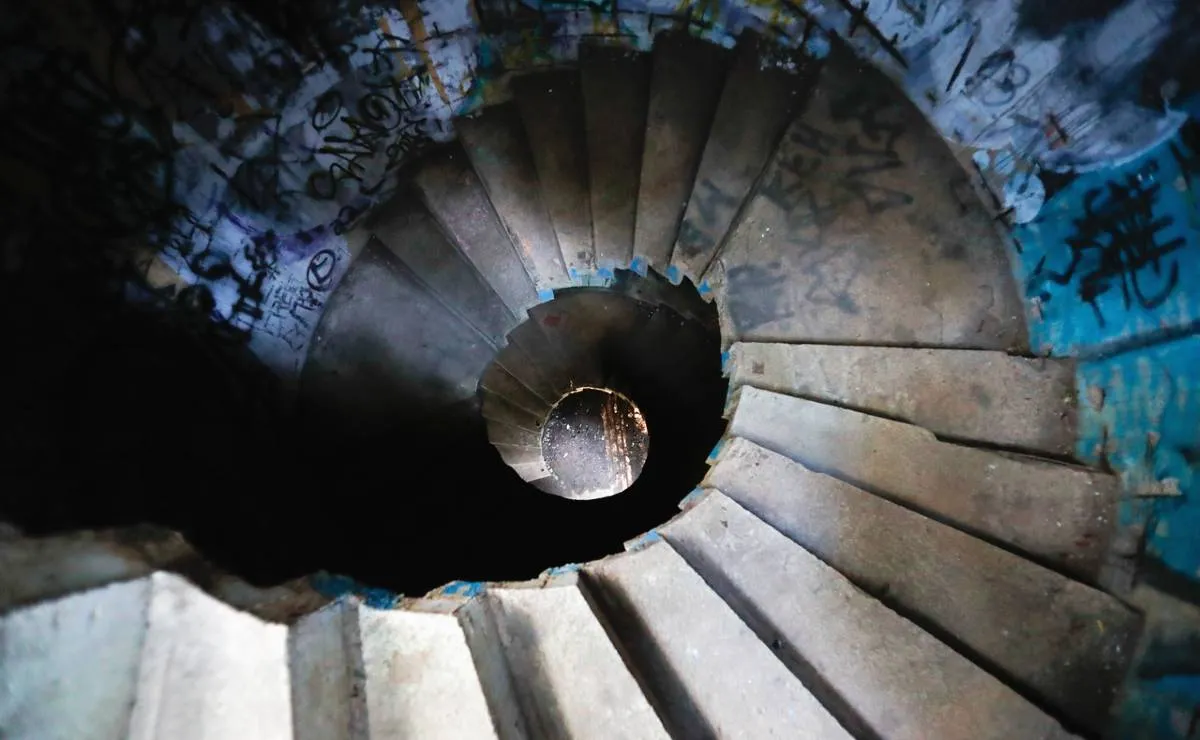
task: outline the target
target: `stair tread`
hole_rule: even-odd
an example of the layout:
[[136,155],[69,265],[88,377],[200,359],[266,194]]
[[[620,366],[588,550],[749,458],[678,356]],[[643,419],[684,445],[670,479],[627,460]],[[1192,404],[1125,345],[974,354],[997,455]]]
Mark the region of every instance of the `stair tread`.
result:
[[730,388],[746,385],[835,404],[912,423],[926,428],[940,436],[991,443],[1060,456],[1073,456],[1076,434],[1075,362],[1069,359],[1021,358],[994,351],[861,346],[737,343],[730,349]]
[[660,541],[638,550],[586,565],[584,572],[626,653],[652,693],[669,732],[678,737],[737,737],[756,738],[780,736],[826,740],[850,737],[803,685],[704,582],[667,543]]
[[720,491],[863,588],[1005,680],[1054,707],[1080,725],[1095,728],[1101,724],[1123,677],[1139,622],[1139,616],[1110,595],[829,476],[818,473],[742,438],[725,441],[703,484]]
[[[531,318],[514,329],[509,335],[510,343],[517,348],[519,354],[510,354],[508,347],[498,357],[508,371],[528,386],[544,400],[553,405],[570,386],[570,376],[563,364],[564,360],[540,329],[535,320]],[[532,310],[536,314],[541,307]]]
[[665,730],[577,585],[572,583],[535,588],[489,588],[485,598],[496,620],[498,635],[511,671],[516,678],[517,698],[534,736],[607,739],[614,737],[667,738]]
[[512,102],[487,108],[476,117],[459,119],[456,124],[463,146],[497,213],[527,265],[540,294],[570,285],[557,238],[541,195],[541,189],[531,150],[518,112]]
[[588,158],[589,187],[596,266],[602,277],[611,277],[614,269],[627,269],[631,264],[640,171],[646,123],[650,67],[648,55],[621,48],[593,43],[585,43],[580,46],[579,64],[584,105]]
[[767,643],[776,638],[788,646],[775,650],[802,679],[808,671],[828,685],[827,709],[845,703],[843,725],[862,721],[873,736],[891,740],[1048,738],[1068,736],[1058,723],[995,678],[855,586],[829,566],[717,490],[710,491],[683,514],[657,530]]
[[541,428],[544,417],[519,406],[504,398],[495,394],[484,393],[482,400],[482,414],[485,419],[510,425],[536,433]]
[[900,502],[973,533],[985,535],[1084,580],[1095,582],[1103,565],[1116,519],[1117,478],[1099,471],[943,442],[921,427],[744,385],[732,396],[729,433],[785,455],[815,471],[827,473]]
[[536,290],[524,263],[495,212],[485,189],[472,168],[465,152],[456,146],[447,148],[426,157],[419,163],[413,176],[413,181],[421,193],[426,205],[455,244],[472,263],[514,316],[522,319],[526,310],[538,302]]
[[640,172],[633,255],[660,272],[665,272],[671,260],[671,255],[722,90],[722,83],[730,61],[727,50],[682,32],[665,32],[656,37],[653,52],[653,66]]
[[532,148],[542,196],[557,237],[565,267],[572,282],[578,282],[594,272],[595,267],[583,107],[578,72],[572,69],[531,74],[513,79],[512,86],[515,100],[530,142],[537,142]]
[[838,47],[826,60],[807,108],[790,126],[711,273],[706,277],[714,292],[720,293],[730,339],[797,342],[827,341],[1004,349],[1025,346],[1024,312],[1000,237],[944,140],[893,82]]
[[[741,38],[716,111],[675,244],[669,269],[672,274],[690,278],[697,284],[733,225],[736,216],[770,157],[786,127],[804,103],[815,76],[811,68],[816,64],[801,53],[771,48],[766,40],[747,33]],[[791,71],[763,62],[766,54],[789,57]]]
[[481,391],[499,396],[514,405],[536,415],[548,411],[551,405],[544,400],[498,363],[493,362],[485,371],[480,381],[480,387]]
[[560,357],[574,386],[603,385],[611,374],[603,365],[605,353],[623,342],[650,318],[649,308],[622,295],[590,289],[582,289],[563,294],[554,302],[539,306],[530,312],[531,317]]
[[526,447],[540,449],[540,436],[535,432],[523,429],[499,422],[485,420],[488,439],[494,445],[507,445],[513,447]]

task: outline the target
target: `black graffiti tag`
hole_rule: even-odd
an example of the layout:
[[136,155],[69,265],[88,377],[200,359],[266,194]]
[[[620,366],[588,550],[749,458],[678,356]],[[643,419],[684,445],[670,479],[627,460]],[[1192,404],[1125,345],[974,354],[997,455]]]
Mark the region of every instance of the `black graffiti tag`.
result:
[[312,256],[307,267],[307,282],[311,289],[319,291],[325,291],[331,286],[337,261],[336,255],[331,249],[322,249]]

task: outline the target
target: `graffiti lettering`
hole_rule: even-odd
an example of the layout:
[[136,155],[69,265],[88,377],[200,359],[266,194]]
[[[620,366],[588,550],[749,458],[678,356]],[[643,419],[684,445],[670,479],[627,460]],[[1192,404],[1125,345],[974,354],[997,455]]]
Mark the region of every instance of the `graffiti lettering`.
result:
[[985,58],[973,76],[966,81],[963,94],[973,98],[978,97],[979,102],[985,106],[996,107],[1006,105],[1014,101],[1018,91],[1029,82],[1031,75],[1030,68],[1015,61],[1015,53],[1009,48],[991,54]]
[[322,249],[312,256],[308,264],[307,271],[307,281],[310,288],[314,290],[323,291],[327,290],[331,285],[337,261],[336,255],[331,249]]

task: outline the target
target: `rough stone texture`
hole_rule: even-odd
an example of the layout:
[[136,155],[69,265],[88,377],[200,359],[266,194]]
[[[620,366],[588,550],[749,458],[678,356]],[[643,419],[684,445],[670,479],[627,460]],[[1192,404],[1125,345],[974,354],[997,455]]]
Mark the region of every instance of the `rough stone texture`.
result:
[[636,215],[634,256],[660,272],[666,271],[676,239],[721,93],[730,55],[721,47],[695,38],[686,33],[666,32],[656,36],[653,52],[653,65]]
[[725,442],[704,483],[720,491],[863,588],[994,674],[1050,706],[1079,726],[1096,729],[1105,726],[1107,711],[1124,676],[1140,618],[1109,595],[831,477],[820,474],[740,438]]
[[364,694],[362,647],[359,635],[356,606],[349,601],[341,600],[299,620],[288,631],[288,658],[295,740],[358,740],[366,736],[366,698]]
[[1095,582],[1108,553],[1108,544],[1115,527],[1117,478],[1097,471],[942,442],[921,427],[743,385],[731,399],[729,433],[747,439],[801,463],[812,470],[827,473],[971,532],[992,538],[1080,578]]
[[499,737],[503,740],[525,740],[530,737],[518,698],[516,679],[512,674],[505,656],[495,618],[482,599],[468,600],[456,613],[471,651],[472,659]]
[[925,349],[886,347],[736,343],[730,351],[730,387],[747,385],[840,405],[920,425],[940,436],[996,444],[1056,455],[1072,456],[1075,442],[1075,361],[1070,359],[1023,358],[992,351]]
[[413,174],[413,182],[444,231],[471,262],[513,314],[522,319],[527,309],[538,302],[536,289],[523,261],[495,212],[486,191],[473,170],[465,153],[457,146],[440,151],[424,159]]
[[383,246],[400,260],[411,272],[445,307],[475,328],[495,346],[504,344],[505,334],[518,323],[517,318],[459,249],[450,242],[429,212],[408,193],[402,193],[386,206],[374,212],[362,228],[370,231]]
[[1026,344],[1022,308],[999,235],[947,146],[916,108],[884,77],[837,48],[825,62],[819,85],[804,113],[792,123],[708,279],[719,298],[732,338],[760,341],[846,341],[908,345],[917,344],[995,349],[1018,348]]
[[669,275],[687,277],[697,283],[725,240],[738,212],[763,170],[788,123],[804,103],[815,76],[807,67],[810,62],[798,54],[786,63],[794,72],[764,61],[765,42],[749,34],[741,39],[712,124],[671,259]]
[[576,283],[595,270],[584,118],[579,77],[576,71],[555,71],[519,77],[512,82],[514,96],[530,141],[536,143],[532,148],[543,199],[555,230],[568,276]]
[[646,126],[650,69],[648,55],[599,44],[585,43],[580,46],[579,64],[584,105],[588,153],[589,187],[596,261],[598,270],[627,269],[631,264],[640,170]]
[[137,580],[88,591],[7,614],[0,623],[0,724],[5,738],[154,738],[220,740],[237,737],[290,740],[292,733],[286,657],[286,627],[264,623],[217,601],[175,575],[159,573]]
[[576,584],[571,583],[543,588],[490,588],[485,599],[495,618],[501,643],[512,674],[518,677],[517,697],[533,736],[543,738],[664,738],[668,737],[661,723]]
[[781,737],[827,740],[851,737],[800,682],[667,543],[658,542],[636,551],[586,565],[585,572],[628,660],[642,677],[668,730],[676,737],[766,738]]
[[515,105],[507,103],[489,107],[475,117],[456,119],[455,127],[474,169],[482,182],[497,213],[526,264],[540,294],[570,285],[556,235],[541,195],[541,188],[529,143]]
[[781,640],[775,652],[802,678],[811,689],[824,683],[828,690],[823,702],[848,728],[861,721],[873,736],[894,740],[1052,738],[1069,736],[1059,724],[1004,684],[852,584],[832,568],[718,491],[709,491],[693,508],[657,530],[705,579],[764,641]]

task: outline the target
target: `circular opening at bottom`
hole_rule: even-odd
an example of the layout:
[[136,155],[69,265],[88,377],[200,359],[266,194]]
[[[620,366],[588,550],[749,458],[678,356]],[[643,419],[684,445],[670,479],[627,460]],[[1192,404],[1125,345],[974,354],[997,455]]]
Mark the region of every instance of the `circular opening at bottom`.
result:
[[569,497],[575,499],[591,499],[611,496],[626,490],[638,479],[648,455],[649,438],[647,425],[641,412],[633,402],[621,393],[606,388],[585,387],[574,390],[560,398],[549,414],[541,433],[543,459],[557,480],[567,489]]

